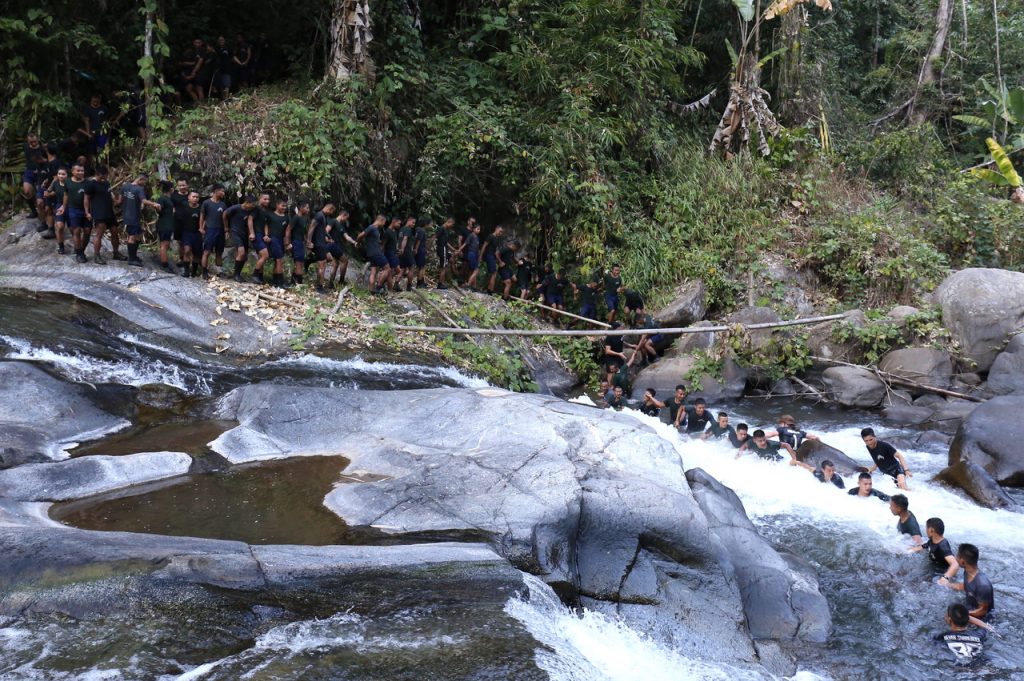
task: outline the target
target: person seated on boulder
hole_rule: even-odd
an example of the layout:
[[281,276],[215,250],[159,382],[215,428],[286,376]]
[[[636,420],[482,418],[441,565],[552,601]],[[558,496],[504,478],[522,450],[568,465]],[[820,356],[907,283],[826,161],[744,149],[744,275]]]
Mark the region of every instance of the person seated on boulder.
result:
[[[658,358],[657,343],[663,338],[663,334],[657,333],[655,334],[641,334],[637,340],[632,358],[634,361],[639,354],[641,360],[649,364],[656,362]],[[656,329],[658,325],[651,315],[646,314],[635,317],[633,328]]]
[[954,603],[948,606],[944,619],[948,630],[935,636],[935,641],[946,646],[954,654],[957,665],[967,665],[976,661],[983,651],[988,632],[983,629],[969,628],[970,620],[968,609],[960,603]]
[[719,439],[724,436],[728,436],[731,442],[735,437],[735,431],[729,423],[729,415],[725,412],[718,412],[716,421],[711,423],[707,430],[701,436],[702,441],[713,437]]
[[871,473],[878,470],[893,478],[900,489],[907,491],[909,490],[906,479],[912,475],[902,454],[890,444],[877,438],[872,428],[864,428],[861,432],[861,436],[874,463],[866,472]]
[[675,386],[674,394],[666,403],[668,422],[677,429],[681,429],[686,413],[684,404],[687,393],[685,386],[681,384]]
[[764,430],[759,429],[754,431],[750,442],[741,447],[736,457],[737,459],[746,451],[752,452],[762,459],[775,462],[781,461],[785,458],[779,454],[779,449],[785,449],[790,456],[790,465],[798,466],[813,471],[813,467],[797,460],[793,449],[786,443],[777,442],[768,440]]
[[798,449],[804,440],[819,440],[818,436],[799,429],[793,416],[786,414],[779,417],[779,424],[776,433],[780,442],[785,442],[794,450]]
[[741,423],[736,426],[735,431],[728,436],[731,444],[737,449],[741,449],[749,444],[751,440],[749,433],[749,426],[745,423]]
[[877,490],[873,489],[873,483],[870,473],[863,472],[858,475],[858,486],[849,490],[848,494],[852,496],[863,497],[875,497],[886,502],[890,500],[889,496]]
[[685,408],[685,432],[692,437],[698,437],[703,433],[712,420],[711,413],[707,410],[705,399],[699,398],[695,400],[694,405]]
[[633,289],[626,288],[624,292],[625,305],[629,320],[630,325],[635,328],[637,320],[643,318],[645,306],[643,298],[639,292]]
[[813,471],[814,477],[822,483],[830,482],[840,489],[845,489],[845,484],[841,476],[836,472],[834,463],[831,460],[825,459],[821,461],[821,468]]
[[948,540],[944,538],[944,523],[940,518],[934,517],[926,520],[926,535],[928,539],[925,543],[910,549],[911,552],[927,551],[930,560],[936,569],[944,571],[942,579],[947,581],[955,577],[959,569],[959,564],[953,553]]
[[994,588],[992,583],[986,575],[981,572],[978,565],[979,551],[975,545],[968,543],[963,543],[958,548],[956,559],[958,565],[964,569],[964,578],[962,583],[952,583],[946,575],[939,579],[939,583],[957,591],[963,591],[965,595],[965,605],[972,622],[979,626],[988,622],[994,609]]
[[[619,334],[607,335],[604,342],[604,362],[609,368],[608,380],[611,381],[613,373],[617,372],[623,365],[630,362],[625,353],[626,343],[623,335]],[[611,326],[612,331],[621,328],[621,324],[615,321]],[[612,365],[616,367],[614,371],[610,370]]]
[[661,409],[665,408],[665,403],[656,398],[656,390],[652,388],[647,388],[644,392],[642,403],[639,410],[646,415],[656,417],[660,414]]
[[606,395],[605,400],[609,407],[619,411],[624,407],[629,406],[623,390],[622,386],[614,386],[609,394]]
[[919,524],[913,513],[909,511],[909,500],[904,494],[895,494],[890,500],[890,511],[894,516],[898,516],[897,531],[904,535],[909,535],[915,545],[921,543],[921,532]]

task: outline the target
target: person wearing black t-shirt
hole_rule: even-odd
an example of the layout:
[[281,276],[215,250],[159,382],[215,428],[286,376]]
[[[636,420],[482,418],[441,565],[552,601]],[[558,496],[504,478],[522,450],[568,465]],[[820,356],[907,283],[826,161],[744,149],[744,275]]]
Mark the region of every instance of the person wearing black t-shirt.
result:
[[174,184],[168,181],[161,181],[159,185],[160,195],[157,200],[159,214],[156,226],[156,230],[159,242],[159,259],[161,268],[168,272],[177,273],[177,271],[170,266],[169,259],[170,242],[179,228],[177,218],[178,210],[172,198],[175,192]]
[[750,442],[741,447],[736,457],[737,459],[747,451],[754,453],[761,459],[776,462],[785,459],[779,454],[779,450],[784,450],[790,455],[790,465],[797,466],[813,471],[813,467],[796,459],[794,451],[788,444],[768,440],[764,430],[758,429],[753,432]]
[[487,237],[483,240],[480,251],[482,260],[486,267],[488,279],[487,284],[487,289],[489,293],[494,294],[497,278],[497,253],[502,245],[504,234],[504,229],[502,225],[497,225]]
[[725,412],[719,412],[717,416],[717,420],[711,423],[707,430],[701,435],[701,439],[706,440],[712,438],[719,439],[724,436],[732,440],[735,436],[735,431],[729,423],[729,415]]
[[525,254],[518,258],[516,265],[515,280],[514,288],[517,292],[517,297],[523,300],[531,300],[533,290],[532,285],[534,277],[535,268],[529,256]]
[[454,227],[455,222],[454,218],[448,217],[443,223],[438,226],[435,232],[435,246],[438,263],[438,289],[447,289],[446,281],[448,273],[449,261],[451,257],[450,240],[449,234]]
[[980,553],[975,545],[968,543],[963,543],[958,547],[956,559],[958,565],[964,569],[964,578],[962,583],[951,583],[946,575],[940,579],[939,583],[965,593],[965,604],[970,617],[981,622],[987,622],[994,610],[994,588],[992,583],[986,575],[980,571],[978,564]]
[[200,225],[202,214],[202,209],[198,192],[190,191],[187,197],[187,203],[175,212],[176,220],[181,236],[181,243],[183,250],[183,276],[187,278],[199,276],[200,256],[202,249],[202,237],[200,231]]
[[230,243],[235,249],[233,279],[237,282],[242,283],[241,273],[246,261],[250,245],[254,240],[254,236],[252,219],[253,213],[256,208],[256,198],[246,194],[240,204],[236,204],[228,208],[224,213],[224,221],[227,226],[227,232],[230,237]]
[[416,224],[414,231],[414,260],[417,271],[417,288],[426,288],[427,284],[425,279],[427,256],[427,248],[428,232],[432,223],[431,218],[421,218]]
[[698,436],[703,433],[712,420],[712,414],[707,410],[705,400],[702,398],[695,399],[694,406],[685,407],[686,433],[691,436]]
[[[370,268],[370,274],[368,282],[369,289],[372,293],[381,294],[386,292],[390,277],[390,267],[382,249],[381,240],[381,230],[386,228],[386,217],[382,214],[378,214],[373,222],[368,225],[356,238],[357,242],[362,242]],[[441,288],[443,284],[444,268],[442,264],[442,282],[437,288]]]
[[182,242],[182,237],[181,226],[183,222],[178,216],[179,211],[184,211],[188,205],[190,190],[188,180],[183,177],[177,178],[175,191],[171,196],[171,200],[174,205],[176,218],[175,219],[175,229],[173,237],[178,243],[178,267],[184,266],[184,245]]
[[309,222],[308,216],[310,209],[308,201],[302,201],[297,204],[295,214],[291,216],[286,232],[285,241],[285,249],[290,251],[293,262],[293,270],[291,278],[292,283],[296,285],[302,285],[304,281],[304,271],[306,255],[306,239]]
[[252,281],[257,284],[265,284],[264,267],[269,258],[269,248],[265,238],[267,221],[272,213],[270,193],[261,191],[258,198],[257,205],[253,211],[250,219],[252,239],[252,248],[258,258],[253,268]]
[[22,177],[22,195],[29,209],[29,218],[39,218],[38,203],[36,199],[38,179],[40,168],[46,161],[45,148],[35,133],[29,133],[26,137],[26,141],[24,145],[25,167]]
[[66,169],[60,168],[46,190],[45,197],[49,204],[53,222],[58,253],[65,254],[65,227],[67,222],[65,197],[67,192],[68,173]]
[[215,253],[215,260],[218,267],[222,267],[226,224],[225,214],[227,207],[224,202],[225,188],[219,184],[215,184],[212,189],[212,196],[201,204],[200,226],[199,230],[203,240],[203,250],[201,260],[202,275],[204,279],[209,279],[208,264],[210,252]]
[[625,306],[629,319],[629,325],[635,326],[638,318],[642,318],[644,314],[644,310],[645,304],[642,295],[636,290],[628,288],[624,290]]
[[906,480],[907,477],[913,477],[902,454],[888,443],[877,439],[872,428],[864,428],[861,432],[861,436],[873,461],[874,465],[868,469],[868,473],[878,470],[891,477],[896,481],[898,487],[903,490],[909,490]]
[[92,239],[94,256],[93,261],[97,264],[105,264],[106,260],[100,255],[101,243],[104,231],[108,228],[113,260],[123,260],[127,259],[119,253],[119,236],[116,227],[114,211],[114,201],[110,184],[107,178],[107,166],[99,165],[96,169],[94,177],[86,183],[84,205],[86,219],[92,223]]
[[[927,540],[924,544],[911,548],[911,552],[926,551],[931,562],[936,568],[943,571],[943,576],[947,581],[955,577],[960,567],[954,555],[949,542],[944,536],[945,524],[939,517],[927,518],[925,530]],[[863,472],[860,476],[869,475]]]
[[944,618],[948,630],[935,636],[934,640],[938,643],[945,645],[953,655],[958,665],[965,666],[974,663],[982,654],[987,636],[985,628],[969,628],[971,620],[968,610],[963,604],[955,603],[948,607]]
[[603,279],[604,295],[606,306],[608,310],[607,317],[607,322],[610,323],[614,322],[618,311],[619,303],[619,297],[623,290],[620,264],[614,264],[609,272],[604,275]]
[[845,484],[841,476],[836,473],[834,463],[830,460],[826,459],[821,461],[821,467],[813,472],[814,477],[821,483],[825,483],[829,482],[840,489],[845,489]]
[[655,389],[651,388],[647,388],[644,392],[641,404],[639,408],[642,413],[649,416],[657,417],[665,406],[665,403],[657,399]]
[[863,498],[874,497],[886,502],[891,501],[889,496],[877,490],[873,489],[873,483],[870,473],[863,472],[858,475],[858,486],[847,491],[849,495]]
[[520,246],[517,241],[513,241],[501,247],[498,252],[499,276],[503,284],[503,292],[502,296],[505,301],[509,300],[513,284],[516,282],[516,272],[517,256]]
[[311,254],[317,268],[315,289],[319,292],[324,292],[323,283],[328,252],[327,237],[327,223],[334,216],[335,206],[332,201],[327,201],[319,212],[315,214],[307,227],[306,240],[306,248]]
[[64,196],[64,214],[71,229],[76,257],[76,263],[86,263],[85,251],[91,230],[91,223],[86,219],[85,198],[88,181],[85,177],[85,170],[83,164],[75,163],[71,170],[71,176],[66,183],[66,190]]
[[286,250],[286,239],[289,229],[289,219],[287,215],[287,202],[282,197],[275,202],[275,209],[273,213],[268,214],[264,229],[264,239],[268,249],[270,257],[274,259],[273,274],[273,286],[284,289],[284,258]]
[[102,97],[98,94],[93,94],[88,103],[81,111],[82,126],[78,130],[84,134],[88,141],[87,145],[89,157],[93,157],[103,150],[107,142],[107,134],[106,125],[109,114],[102,102]]
[[741,449],[750,444],[751,440],[749,433],[749,426],[745,423],[741,423],[737,425],[734,433],[729,434],[729,440],[733,447],[737,449]]
[[580,305],[579,311],[579,315],[588,319],[597,320],[596,293],[600,285],[596,274],[575,287]]
[[235,43],[232,58],[234,64],[235,78],[235,87],[247,86],[251,84],[253,79],[252,74],[252,47],[242,34],[238,33],[235,37]]
[[[619,334],[612,334],[607,336],[604,341],[604,351],[603,364],[610,366],[614,365],[616,370],[629,361],[624,351],[626,346],[623,335]],[[617,322],[613,322],[611,326],[611,330],[617,330],[622,326]],[[609,375],[607,380],[611,381],[611,375]]]
[[799,429],[793,416],[786,414],[779,417],[779,424],[776,431],[776,434],[780,442],[784,442],[790,445],[794,450],[798,449],[804,440],[819,440],[818,435],[810,434],[806,431]]
[[685,400],[687,393],[684,385],[680,384],[675,386],[674,393],[672,397],[665,402],[667,422],[677,429],[681,428],[685,418]]
[[338,212],[337,218],[328,225],[328,251],[333,261],[333,265],[330,275],[327,279],[327,288],[333,288],[335,280],[339,280],[343,284],[345,280],[349,261],[348,255],[342,243],[343,240],[353,247],[357,243],[348,233],[350,211],[343,209]]
[[916,544],[921,544],[921,531],[917,520],[913,513],[909,511],[909,500],[904,494],[895,494],[890,500],[890,510],[893,515],[899,518],[896,529],[901,534],[910,536],[912,541]]

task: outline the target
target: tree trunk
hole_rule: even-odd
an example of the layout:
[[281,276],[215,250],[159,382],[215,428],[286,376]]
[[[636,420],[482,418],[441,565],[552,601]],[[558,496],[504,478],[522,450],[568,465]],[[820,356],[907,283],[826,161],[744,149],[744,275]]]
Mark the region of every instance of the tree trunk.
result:
[[367,0],[334,0],[330,30],[330,51],[324,80],[340,82],[348,80],[353,73],[365,72],[368,64],[368,45],[372,40],[369,4]]
[[953,0],[939,0],[935,18],[935,32],[930,46],[923,60],[915,92],[907,115],[913,124],[923,123],[926,117],[917,107],[917,101],[923,88],[937,81],[937,73],[936,65],[940,61],[945,48],[951,24],[953,11]]
[[152,93],[153,89],[153,74],[155,70],[155,61],[153,57],[153,41],[155,24],[154,15],[157,7],[155,2],[148,7],[145,17],[145,23],[143,47],[143,58],[149,64],[153,64],[153,68],[146,69],[143,81],[143,103],[146,121],[150,122],[154,120],[156,114],[154,110]]

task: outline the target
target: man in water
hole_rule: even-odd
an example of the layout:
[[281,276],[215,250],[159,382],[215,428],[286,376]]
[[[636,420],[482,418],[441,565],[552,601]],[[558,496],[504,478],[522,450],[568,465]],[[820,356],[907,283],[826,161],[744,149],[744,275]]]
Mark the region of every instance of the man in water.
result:
[[878,440],[872,428],[864,428],[861,432],[861,436],[874,463],[866,472],[871,473],[878,469],[895,480],[899,488],[905,491],[909,490],[906,480],[907,477],[913,477],[902,454],[896,450],[893,446],[886,442]]
[[813,474],[816,479],[823,483],[831,483],[840,489],[845,489],[845,484],[841,476],[836,473],[834,463],[829,459],[822,460],[820,469],[814,470]]
[[918,521],[912,512],[909,511],[909,500],[904,494],[895,494],[890,500],[890,510],[893,515],[899,518],[896,529],[902,534],[910,536],[914,544],[921,544],[921,533]]
[[627,406],[627,403],[623,389],[621,386],[615,386],[606,395],[605,400],[609,407],[619,411],[625,406]]
[[718,440],[723,436],[727,436],[731,441],[735,436],[735,431],[729,423],[729,418],[727,412],[719,412],[716,421],[711,423],[707,430],[701,436],[702,441],[713,437]]
[[987,635],[985,629],[969,629],[970,618],[968,610],[963,604],[955,603],[948,606],[944,619],[948,628],[946,632],[936,635],[934,640],[945,645],[954,655],[957,663],[961,665],[970,664],[982,654]]
[[944,538],[944,523],[940,518],[934,517],[926,520],[926,535],[928,539],[924,544],[911,548],[911,552],[927,551],[932,564],[938,569],[944,571],[943,578],[946,582],[955,577],[959,569],[959,564],[954,556],[948,540]]
[[873,483],[870,473],[863,472],[858,475],[858,486],[848,491],[848,495],[866,498],[867,497],[875,497],[886,502],[891,501],[889,496],[877,490],[873,489]]
[[698,437],[704,432],[708,425],[712,420],[711,413],[707,410],[704,398],[697,398],[692,407],[686,407],[686,433],[692,437]]
[[787,414],[780,417],[778,427],[776,433],[780,442],[788,443],[793,450],[798,449],[804,440],[819,440],[816,435],[810,434],[806,431],[799,429],[793,416]]
[[[607,335],[604,341],[604,354],[603,361],[605,365],[609,366],[609,373],[607,378],[610,382],[612,375],[610,369],[611,365],[615,364],[616,370],[627,363],[628,359],[624,351],[625,347],[624,335],[618,334]],[[621,326],[618,322],[613,322],[611,328],[613,330],[618,330]]]
[[729,435],[729,441],[736,449],[740,449],[745,446],[749,446],[751,439],[749,435],[749,426],[745,423],[741,423],[736,426],[735,432]]
[[986,623],[994,609],[994,587],[988,577],[980,571],[978,564],[979,550],[975,545],[968,543],[959,545],[956,557],[957,564],[964,569],[964,579],[962,583],[951,583],[945,575],[938,582],[954,590],[964,592],[969,617]]
[[[764,430],[758,429],[753,432],[751,440],[745,447],[741,447],[736,457],[737,459],[746,451],[752,452],[762,459],[775,462],[783,460],[783,458],[779,453],[779,449],[785,449],[790,455],[792,461],[796,461],[792,448],[788,444],[768,440]],[[807,464],[801,464],[800,465],[807,466]]]
[[657,417],[660,413],[661,409],[665,407],[665,403],[657,399],[655,389],[651,388],[647,388],[644,393],[642,402],[640,406],[640,411],[649,416]]
[[675,386],[674,395],[666,402],[668,421],[675,429],[680,429],[685,416],[685,408],[684,403],[687,393],[684,385],[680,384]]

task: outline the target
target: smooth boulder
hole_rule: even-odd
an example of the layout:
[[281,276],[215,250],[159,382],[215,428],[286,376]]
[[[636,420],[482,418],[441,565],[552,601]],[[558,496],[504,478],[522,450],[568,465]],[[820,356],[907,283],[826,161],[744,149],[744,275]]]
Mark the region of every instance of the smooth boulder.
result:
[[697,359],[690,355],[674,357],[666,357],[654,364],[648,366],[641,370],[633,381],[634,389],[634,398],[639,398],[646,388],[654,388],[658,395],[672,395],[676,385],[684,385],[693,397],[702,397],[709,401],[734,400],[743,396],[747,384],[748,372],[729,356],[722,361],[720,376],[713,376],[707,373],[700,374],[695,382],[689,378],[697,365]]
[[979,504],[989,509],[1006,508],[1013,508],[1016,504],[991,476],[980,466],[973,462],[963,460],[955,464],[947,467],[935,476],[935,480],[961,489]]
[[805,440],[796,451],[796,458],[800,461],[820,468],[822,460],[829,460],[834,464],[837,472],[844,476],[859,472],[863,469],[864,465],[847,456],[844,452],[819,440]]
[[1024,333],[1017,333],[996,357],[988,372],[987,386],[990,391],[997,395],[1002,395],[1014,393],[1024,393]]
[[949,465],[953,466],[962,461],[970,461],[980,466],[1000,484],[1010,486],[1024,486],[1024,421],[1024,395],[1009,395],[995,398],[977,406],[960,424],[949,450]]
[[[934,348],[917,347],[893,350],[882,357],[878,366],[880,370],[911,381],[936,388],[947,389],[951,386],[953,370],[952,357],[948,352]],[[924,391],[911,387],[907,389],[913,394],[923,394]]]
[[702,281],[698,279],[685,282],[677,287],[670,302],[654,314],[654,318],[662,327],[671,328],[684,327],[703,319],[706,309],[706,289]]
[[835,366],[825,370],[822,375],[822,379],[829,394],[839,403],[845,406],[858,407],[874,407],[880,404],[886,393],[886,386],[874,373],[859,367]]
[[988,370],[1009,337],[1024,327],[1024,273],[988,268],[969,268],[954,273],[947,277],[932,295],[941,308],[943,323],[968,359],[974,362],[978,371]]

